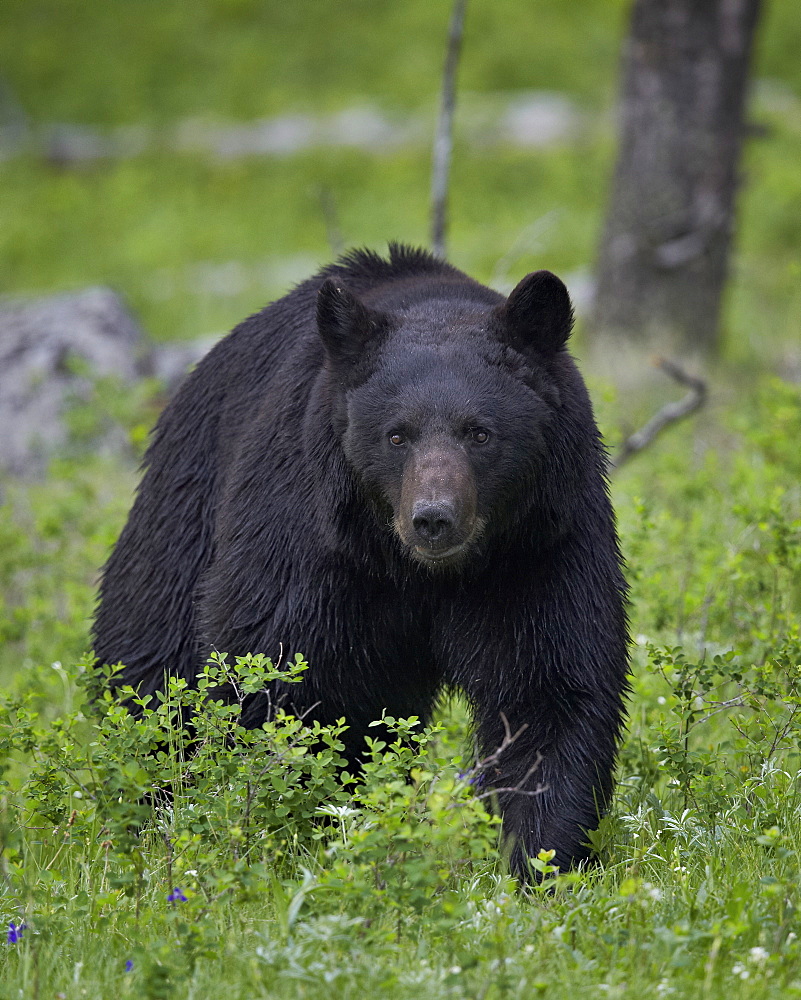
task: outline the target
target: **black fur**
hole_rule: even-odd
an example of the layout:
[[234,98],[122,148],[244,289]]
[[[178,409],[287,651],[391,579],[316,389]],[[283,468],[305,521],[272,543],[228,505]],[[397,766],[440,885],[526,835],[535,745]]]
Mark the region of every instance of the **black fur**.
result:
[[[147,694],[161,686],[164,669],[192,680],[212,647],[230,653],[305,654],[311,666],[302,685],[270,694],[299,711],[315,703],[314,716],[325,722],[347,717],[350,756],[357,760],[368,723],[387,713],[429,719],[439,693],[450,686],[463,690],[473,706],[480,751],[489,756],[504,740],[504,717],[518,738],[489,769],[486,780],[500,789],[548,786],[539,797],[504,790],[499,796],[515,871],[527,877],[526,855],[552,847],[562,868],[587,856],[586,837],[608,802],[627,685],[625,586],[605,477],[605,458],[583,381],[564,345],[573,319],[565,286],[545,271],[524,279],[508,300],[424,252],[392,245],[388,260],[364,251],[349,254],[236,328],[200,363],[158,421],[134,509],[105,568],[94,632],[96,653],[102,662],[126,664],[124,679]],[[249,724],[260,724],[268,708],[264,698],[247,707]],[[541,767],[527,774],[541,752]]]

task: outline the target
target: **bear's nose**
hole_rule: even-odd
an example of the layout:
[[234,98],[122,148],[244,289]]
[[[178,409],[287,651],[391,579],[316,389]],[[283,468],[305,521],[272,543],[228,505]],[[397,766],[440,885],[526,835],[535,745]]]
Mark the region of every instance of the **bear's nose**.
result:
[[450,506],[440,503],[420,503],[414,507],[412,523],[417,535],[427,546],[440,548],[449,545],[452,537],[455,521],[454,511]]

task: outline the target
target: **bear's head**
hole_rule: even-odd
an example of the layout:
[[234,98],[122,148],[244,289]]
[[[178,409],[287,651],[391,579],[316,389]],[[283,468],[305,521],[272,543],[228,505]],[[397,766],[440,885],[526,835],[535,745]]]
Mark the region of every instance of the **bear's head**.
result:
[[357,297],[335,279],[326,279],[318,295],[317,320],[334,398],[334,426],[349,464],[385,524],[391,525],[409,557],[433,569],[461,567],[492,536],[511,527],[535,503],[537,475],[550,448],[549,430],[557,419],[561,404],[559,378],[554,375],[572,326],[572,309],[566,286],[549,271],[539,271],[524,278],[506,299],[465,279],[438,282],[422,276]]

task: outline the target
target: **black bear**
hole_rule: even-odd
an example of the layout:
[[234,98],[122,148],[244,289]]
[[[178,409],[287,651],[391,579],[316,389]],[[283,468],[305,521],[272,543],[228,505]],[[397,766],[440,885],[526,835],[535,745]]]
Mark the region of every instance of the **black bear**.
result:
[[230,653],[304,654],[310,666],[300,687],[279,686],[247,707],[248,724],[260,725],[272,704],[283,703],[328,723],[346,717],[349,758],[357,762],[369,723],[387,713],[429,719],[442,691],[460,688],[473,708],[486,785],[497,789],[513,870],[526,879],[528,856],[552,848],[562,869],[587,856],[586,831],[595,827],[609,797],[627,686],[626,590],[605,474],[605,456],[583,380],[566,348],[573,318],[565,284],[547,270],[530,274],[505,298],[424,251],[391,245],[388,260],[366,251],[350,253],[237,327],[205,357],[164,411],[145,459],[146,470],[130,518],[104,570],[94,632],[94,650],[103,663],[125,663],[124,680],[148,694],[160,686],[165,670],[192,680],[213,648]]

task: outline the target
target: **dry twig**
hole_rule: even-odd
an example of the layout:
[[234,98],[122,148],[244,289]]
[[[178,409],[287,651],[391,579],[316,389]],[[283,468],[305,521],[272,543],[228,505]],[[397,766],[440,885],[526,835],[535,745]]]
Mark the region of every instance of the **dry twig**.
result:
[[[532,797],[543,794],[549,787],[540,783],[533,789],[524,788],[527,781],[539,768],[543,760],[542,754],[538,752],[534,762],[516,785],[504,787],[494,787],[485,792],[475,795],[479,800],[492,797],[502,793],[513,793]],[[501,743],[492,754],[477,762],[473,769],[473,774],[480,778],[494,764],[498,762],[503,753],[513,744],[528,727],[525,723],[512,735],[507,718],[504,713],[500,713],[505,733]]]
[[432,248],[435,255],[442,258],[446,256],[447,204],[450,165],[453,142],[453,125],[456,97],[456,75],[459,61],[467,0],[455,0],[451,18],[443,81],[440,111],[434,140],[431,191],[432,235]]
[[659,357],[655,365],[680,384],[687,386],[690,390],[682,399],[665,405],[641,428],[626,439],[610,463],[613,469],[619,468],[635,454],[647,447],[664,428],[688,416],[703,406],[707,396],[707,384],[705,380],[690,374],[676,362]]

